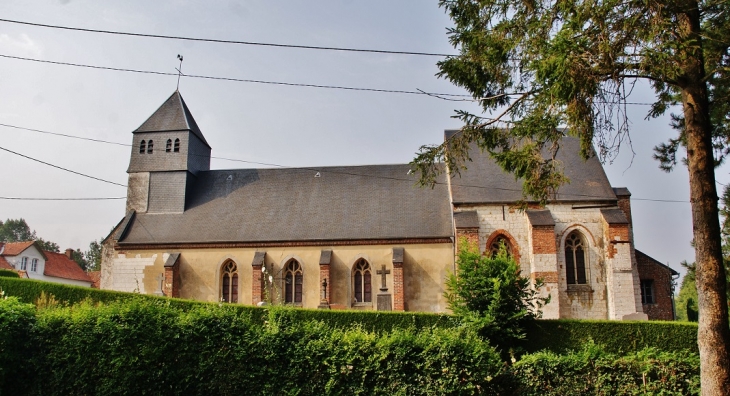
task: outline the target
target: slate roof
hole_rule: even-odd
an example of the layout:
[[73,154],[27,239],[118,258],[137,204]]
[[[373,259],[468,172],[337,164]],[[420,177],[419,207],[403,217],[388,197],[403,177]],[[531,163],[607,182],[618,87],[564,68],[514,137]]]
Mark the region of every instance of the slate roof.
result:
[[555,222],[550,211],[548,210],[537,210],[529,209],[525,211],[529,221],[532,226],[554,226]]
[[454,219],[456,229],[475,228],[479,228],[479,224],[478,215],[476,211],[465,211],[461,212],[454,212]]
[[[462,171],[460,175],[455,175],[451,180],[454,204],[513,203],[522,199],[522,182],[515,180],[514,176],[504,171],[490,158],[488,153],[482,153],[474,143],[469,152],[472,162],[466,162],[467,169]],[[561,146],[556,159],[562,161],[565,175],[570,179],[570,183],[560,187],[556,201],[571,202],[577,202],[616,201],[616,197],[600,162],[595,156],[583,161],[580,155],[580,144],[579,139],[566,136],[561,141]],[[451,130],[446,132],[446,138],[453,136],[457,131]]]
[[207,146],[211,148],[206,140],[188,108],[179,91],[175,91],[140,127],[136,129],[133,133],[146,132],[157,132],[174,131],[189,130]]
[[94,281],[81,269],[77,263],[69,258],[64,254],[46,251],[44,251],[46,258],[44,271],[44,275],[52,277],[83,281],[91,283]]
[[408,175],[410,166],[406,164],[310,168],[217,170],[200,172],[189,194],[185,212],[157,214],[138,213],[130,219],[125,232],[119,232],[119,245],[132,244],[302,241],[422,238],[452,237],[451,210],[445,176],[441,176],[435,188],[420,188],[415,185],[416,175]]
[[615,209],[600,209],[601,213],[605,220],[609,224],[628,224],[628,220],[622,210],[614,208]]

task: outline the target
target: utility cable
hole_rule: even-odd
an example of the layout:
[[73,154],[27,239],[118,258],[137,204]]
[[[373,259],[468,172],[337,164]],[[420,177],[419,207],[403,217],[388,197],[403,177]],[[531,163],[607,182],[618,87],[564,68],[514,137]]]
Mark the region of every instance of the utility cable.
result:
[[5,19],[0,19],[0,22],[55,29],[84,32],[137,37],[153,38],[215,43],[273,47],[318,50],[350,52],[371,53],[398,55],[409,55],[439,57],[457,56],[454,54],[446,54],[421,52],[368,49],[364,49],[341,47],[333,47],[271,43],[233,40],[215,39],[189,37],[138,33],[106,30],[81,28],[65,26],[36,23]]
[[128,197],[108,197],[86,198],[56,198],[34,197],[0,197],[0,200],[6,200],[29,201],[91,201],[114,200],[118,200],[125,199]]
[[[341,171],[329,170],[323,170],[326,168],[331,168],[334,166],[320,167],[293,167],[279,164],[260,162],[231,158],[211,156],[210,158],[228,161],[281,168],[297,171],[323,172],[353,176],[357,176],[399,181],[405,181],[413,183],[413,179],[405,178],[398,178]],[[130,147],[133,145],[115,142],[58,133],[46,131],[0,123],[1,126],[22,130],[55,135],[68,138],[73,138],[87,140],[95,142]],[[451,183],[452,187],[458,187],[487,189],[514,192],[522,192],[522,189],[515,189],[484,186],[454,183]],[[644,201],[674,203],[689,203],[689,201],[682,200],[657,199],[632,197],[631,199],[635,201]],[[605,196],[601,196],[585,194],[562,194],[558,193],[558,195],[569,196],[576,196],[590,198],[605,198]],[[448,183],[440,182],[436,182],[437,185],[445,185]],[[197,155],[203,157],[208,157],[203,155]]]
[[2,150],[21,157],[49,166],[68,172],[85,177],[99,181],[123,187],[127,187],[127,185],[122,184],[99,178],[82,173],[75,171],[42,161],[14,151],[1,147],[0,146],[0,150]]

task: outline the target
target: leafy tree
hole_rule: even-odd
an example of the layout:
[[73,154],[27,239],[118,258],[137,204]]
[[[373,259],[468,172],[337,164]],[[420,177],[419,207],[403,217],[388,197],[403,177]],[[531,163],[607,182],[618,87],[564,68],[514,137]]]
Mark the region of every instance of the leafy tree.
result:
[[42,250],[59,253],[60,249],[59,245],[53,242],[49,241],[47,241],[41,238],[37,238],[36,240],[37,244],[41,247]]
[[697,295],[697,291],[695,277],[694,263],[690,264],[684,261],[681,264],[687,271],[683,279],[677,296],[675,299],[675,305],[676,319],[682,321],[692,321],[696,322],[698,320]]
[[476,327],[482,336],[488,339],[504,353],[517,346],[517,342],[525,337],[525,326],[531,321],[541,316],[541,307],[549,302],[549,298],[540,298],[537,291],[543,284],[539,281],[533,286],[528,278],[520,277],[520,269],[515,260],[507,255],[505,248],[493,258],[480,254],[478,247],[462,239],[459,243],[459,251],[457,261],[457,274],[450,274],[446,282],[446,290],[445,295],[450,309],[465,322]]
[[20,218],[21,219],[7,219],[4,223],[0,221],[0,242],[14,242],[34,240],[36,239],[36,235],[35,231],[32,231],[24,219]]
[[87,270],[88,266],[88,263],[83,252],[79,249],[75,249],[77,250],[71,252],[71,259],[77,263],[81,269],[86,270]]
[[599,153],[604,159],[616,153],[629,131],[626,109],[628,94],[638,80],[648,81],[658,96],[647,117],[657,117],[678,103],[683,112],[673,115],[673,125],[678,131],[677,138],[657,147],[657,157],[668,171],[676,162],[676,154],[682,146],[686,149],[697,268],[698,305],[700,312],[698,342],[701,358],[702,390],[708,394],[724,394],[730,387],[730,331],[726,306],[726,280],[722,254],[714,168],[727,153],[730,124],[730,2],[713,0],[439,0],[455,23],[449,32],[451,43],[461,52],[440,62],[440,75],[469,91],[489,117],[459,111],[457,115],[465,124],[460,133],[442,144],[422,147],[412,165],[424,184],[434,183],[444,161],[453,172],[462,169],[469,158],[467,149],[473,141],[502,167],[522,179],[526,197],[545,203],[566,180],[556,156],[566,126],[567,133],[579,137],[584,158],[593,155],[593,142],[597,144]]
[[[101,262],[102,256],[102,247],[101,243],[95,240],[89,244],[89,248],[84,254],[86,265],[85,269],[88,271],[96,271],[100,269]],[[102,237],[99,241],[103,241]]]

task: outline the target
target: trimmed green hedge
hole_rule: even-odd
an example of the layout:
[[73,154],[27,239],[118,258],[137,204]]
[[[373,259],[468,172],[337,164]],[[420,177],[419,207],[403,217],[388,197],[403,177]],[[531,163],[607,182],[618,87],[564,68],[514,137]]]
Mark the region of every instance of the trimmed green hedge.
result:
[[697,338],[697,324],[686,322],[640,321],[575,320],[540,320],[531,325],[527,330],[527,337],[524,346],[527,351],[534,352],[541,350],[547,350],[557,353],[580,349],[584,345],[591,341],[604,347],[608,353],[626,353],[638,351],[647,348],[656,348],[662,351],[688,351],[698,353]]
[[[676,322],[664,322],[564,320],[541,320],[526,329],[526,340],[523,345],[526,352],[548,350],[559,353],[578,349],[589,341],[603,345],[610,353],[630,353],[650,346],[663,351],[675,351],[686,350],[697,352],[697,327],[696,323]],[[457,327],[460,321],[452,315],[404,312],[343,311],[270,307],[256,307],[241,305],[229,305],[234,309],[247,314],[263,325],[270,311],[275,316],[284,311],[293,319],[301,321],[318,320],[338,328],[360,327],[368,331],[387,331],[410,328],[420,329]],[[0,287],[7,295],[16,296],[22,301],[34,303],[42,291],[67,304],[73,304],[86,300],[107,303],[122,300],[162,301],[182,309],[203,306],[217,306],[218,304],[102,290],[24,279],[0,278]]]
[[588,343],[582,350],[561,355],[545,351],[525,356],[510,368],[509,373],[503,376],[503,382],[512,381],[511,389],[514,395],[556,396],[575,395],[624,395],[635,394],[688,395],[700,395],[699,355],[685,351],[677,352],[660,352],[655,349],[647,349],[622,356],[607,353],[604,349],[592,343]]
[[31,375],[33,371],[32,360],[35,351],[34,349],[33,336],[36,325],[36,312],[33,306],[19,302],[17,298],[0,298],[0,395],[22,395],[26,393],[32,380]]
[[6,269],[0,269],[0,277],[18,278],[20,277],[18,273],[14,271]]
[[463,328],[415,330],[398,330],[378,334],[358,328],[342,329],[330,327],[320,321],[300,321],[293,310],[283,310],[271,315],[264,325],[234,306],[210,304],[183,310],[159,301],[139,299],[97,306],[85,304],[70,307],[38,310],[36,323],[23,322],[22,327],[38,347],[29,363],[19,368],[35,375],[29,382],[32,395],[128,395],[151,394],[187,395],[282,394],[311,395],[334,394],[456,395],[467,394],[503,394],[497,383],[491,381],[504,369],[497,353],[473,333]]

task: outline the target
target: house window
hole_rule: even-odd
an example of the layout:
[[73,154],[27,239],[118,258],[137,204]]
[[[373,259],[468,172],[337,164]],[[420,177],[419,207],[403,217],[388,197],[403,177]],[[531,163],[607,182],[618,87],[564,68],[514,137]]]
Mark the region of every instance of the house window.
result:
[[285,303],[296,304],[302,304],[303,273],[300,263],[296,260],[292,259],[286,264],[284,277]]
[[354,298],[356,303],[368,303],[372,302],[371,272],[370,264],[364,259],[360,259],[354,264],[353,275],[353,282]]
[[146,144],[145,140],[142,140],[140,143],[139,153],[142,154],[144,154],[146,150]]
[[500,235],[493,239],[493,240],[489,247],[489,253],[491,257],[496,257],[500,250],[503,245],[508,256],[512,258],[512,250],[513,248],[508,239],[504,235]]
[[38,259],[37,258],[33,258],[31,263],[31,267],[30,271],[33,272],[37,272],[38,263]]
[[153,152],[153,140],[149,140],[147,146],[147,152],[148,154],[152,154]]
[[574,284],[586,284],[586,255],[585,246],[586,246],[580,233],[576,231],[572,231],[567,237],[565,243],[565,252],[566,274],[567,282],[569,285]]
[[233,261],[229,261],[223,264],[222,271],[221,294],[221,301],[231,303],[238,303],[238,282],[237,265]]
[[27,270],[28,258],[29,257],[22,257],[21,260],[20,270]]
[[176,138],[174,142],[174,152],[179,152],[180,150],[180,139],[178,138]]
[[640,286],[641,292],[642,304],[655,304],[656,302],[653,287],[653,279],[648,279],[646,280],[640,280]]
[[168,139],[166,143],[166,152],[171,152],[172,150],[172,140],[170,139]]

